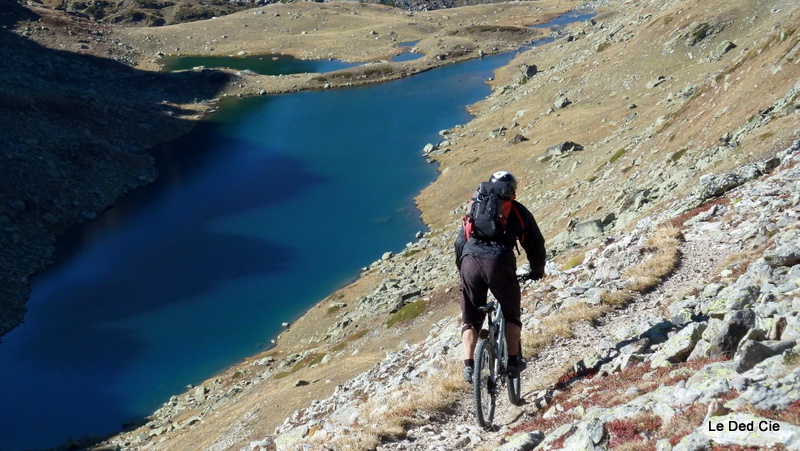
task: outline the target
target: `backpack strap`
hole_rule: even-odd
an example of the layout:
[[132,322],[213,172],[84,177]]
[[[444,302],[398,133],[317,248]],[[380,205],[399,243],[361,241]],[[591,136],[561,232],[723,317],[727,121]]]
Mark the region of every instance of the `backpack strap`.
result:
[[521,255],[521,252],[519,248],[519,244],[522,243],[524,246],[524,242],[527,235],[527,231],[525,225],[525,224],[519,211],[514,204],[512,199],[510,202],[511,206],[511,210],[513,210],[517,217],[519,221],[522,231],[518,242],[515,238],[514,243],[514,247],[516,251],[517,255]]

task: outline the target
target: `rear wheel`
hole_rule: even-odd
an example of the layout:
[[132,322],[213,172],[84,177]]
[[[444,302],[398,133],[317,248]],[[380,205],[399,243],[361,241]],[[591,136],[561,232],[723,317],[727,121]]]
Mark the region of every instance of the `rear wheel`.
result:
[[[522,403],[521,390],[521,378],[519,375],[513,379],[510,375],[506,375],[507,379],[507,388],[509,400],[512,405],[518,406]],[[522,353],[521,344],[519,346],[517,355],[522,357]]]
[[495,407],[497,379],[494,350],[491,342],[485,339],[481,339],[477,345],[475,357],[475,366],[473,376],[473,381],[475,412],[479,425],[487,429],[491,427],[493,419]]

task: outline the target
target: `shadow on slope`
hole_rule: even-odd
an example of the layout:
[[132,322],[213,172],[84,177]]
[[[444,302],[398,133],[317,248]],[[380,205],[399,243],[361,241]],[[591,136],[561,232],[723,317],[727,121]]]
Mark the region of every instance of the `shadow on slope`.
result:
[[[53,237],[70,226],[94,217],[126,192],[156,178],[153,159],[143,151],[188,132],[196,123],[191,117],[198,113],[185,105],[212,99],[230,79],[227,73],[215,71],[172,73],[154,73],[138,70],[124,63],[133,50],[114,39],[105,26],[83,18],[51,10],[24,7],[12,0],[0,0],[0,57],[4,69],[0,77],[0,133],[4,144],[0,152],[0,245],[0,336],[22,320],[29,289],[26,278],[52,261]],[[31,36],[50,43],[65,50],[47,47],[34,41]]]

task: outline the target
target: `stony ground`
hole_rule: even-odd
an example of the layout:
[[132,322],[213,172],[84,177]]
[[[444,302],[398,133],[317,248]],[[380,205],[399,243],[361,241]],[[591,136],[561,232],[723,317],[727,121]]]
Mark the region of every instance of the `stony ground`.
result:
[[[540,449],[606,449],[626,443],[634,449],[650,449],[658,440],[660,449],[710,449],[712,440],[716,443],[760,448],[786,444],[790,450],[800,448],[800,416],[795,410],[800,402],[798,389],[800,321],[797,314],[800,261],[800,199],[797,188],[800,141],[787,153],[782,153],[783,164],[769,176],[743,183],[722,198],[718,208],[669,211],[657,218],[644,218],[634,232],[618,237],[576,267],[563,271],[550,267],[550,277],[541,283],[528,283],[524,305],[530,311],[541,306],[537,296],[555,289],[578,294],[576,300],[591,309],[599,288],[622,283],[598,277],[593,265],[612,265],[642,252],[647,229],[681,213],[682,236],[680,264],[652,290],[637,296],[624,306],[594,320],[574,322],[571,336],[559,338],[537,352],[523,378],[524,405],[515,408],[500,393],[494,429],[487,431],[476,425],[470,389],[462,387],[455,402],[440,411],[419,410],[402,439],[385,437],[378,450],[482,449],[529,450],[544,441]],[[251,443],[250,450],[269,445],[288,450],[303,446],[338,449],[349,432],[366,430],[371,420],[378,420],[397,394],[424,390],[443,370],[459,372],[441,362],[440,356],[455,360],[459,354],[458,323],[452,320],[440,322],[425,342],[391,355],[369,372],[343,385],[335,395],[296,412],[269,438]],[[738,434],[713,434],[705,429],[707,406],[716,401],[720,406],[713,415],[739,419],[736,412],[766,421],[781,419],[783,432],[758,436]],[[750,325],[739,333],[728,356],[715,356],[711,350],[730,322],[743,312],[754,316]],[[656,420],[660,426],[623,435],[618,426],[635,417]],[[664,381],[648,385],[636,379],[615,383],[632,371],[643,371],[642,380],[662,377]],[[543,382],[570,372],[574,377],[567,384]],[[527,329],[547,315],[526,315],[523,319]],[[567,308],[569,297],[564,294],[553,307],[555,312]],[[682,409],[695,416],[684,424],[677,422]],[[605,407],[596,407],[615,395],[618,400]],[[764,346],[759,354],[747,350],[751,347]],[[750,291],[756,273],[756,293]],[[584,435],[591,426],[595,435]],[[769,237],[770,229],[782,231]]]

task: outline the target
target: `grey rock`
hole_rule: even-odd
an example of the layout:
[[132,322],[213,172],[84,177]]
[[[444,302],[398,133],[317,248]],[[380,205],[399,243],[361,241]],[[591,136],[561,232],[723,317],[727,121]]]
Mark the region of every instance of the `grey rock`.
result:
[[676,394],[676,399],[686,404],[689,404],[696,401],[708,402],[720,395],[729,392],[731,388],[731,381],[739,375],[735,370],[735,364],[730,361],[723,361],[709,364],[701,368],[687,380],[683,391]]
[[707,298],[711,298],[716,297],[719,292],[724,288],[724,285],[716,283],[710,283],[703,289],[702,293],[702,297]]
[[[711,418],[708,425],[701,426],[698,430],[708,438],[721,445],[737,445],[745,447],[771,448],[781,444],[789,449],[800,449],[800,427],[789,423],[775,421],[745,413],[734,412],[724,416]],[[729,427],[733,424],[742,425],[754,425],[756,430],[760,424],[773,424],[777,426],[776,430],[762,431],[739,430]]]
[[740,373],[744,372],[752,368],[758,363],[769,357],[774,355],[772,349],[758,341],[753,340],[749,340],[744,342],[739,350],[734,357],[734,361],[736,365],[736,371]]
[[774,341],[769,341],[763,342],[752,340],[748,340],[742,344],[735,356],[734,361],[736,364],[736,370],[741,373],[751,369],[757,364],[768,358],[781,354],[785,351],[794,348],[797,342],[794,340],[787,340],[778,342]]
[[691,322],[693,317],[693,311],[686,309],[682,309],[670,318],[670,322],[678,326],[683,326]]
[[627,344],[620,348],[620,352],[623,354],[637,354],[642,353],[649,345],[651,341],[645,337]]
[[556,109],[562,109],[566,107],[572,103],[567,97],[562,95],[562,96],[557,97],[552,106]]
[[696,344],[694,348],[687,359],[687,361],[691,361],[702,360],[709,358],[709,351],[712,345],[707,341],[701,338]]
[[585,357],[578,362],[574,365],[573,369],[577,374],[581,374],[598,369],[604,362],[604,360],[599,354],[595,353]]
[[522,72],[523,76],[530,77],[534,76],[538,73],[538,69],[536,65],[523,65],[522,70]]
[[699,186],[693,191],[693,195],[702,201],[721,195],[739,186],[752,179],[762,175],[756,164],[747,164],[733,171],[718,175],[712,175],[701,177]]
[[788,340],[800,340],[800,316],[791,316],[786,318],[786,325],[781,336],[781,339]]
[[497,451],[530,451],[537,447],[545,438],[545,434],[542,432],[537,430],[529,433],[517,434],[512,437],[507,443],[497,448]]
[[693,323],[688,325],[668,340],[661,349],[660,349],[651,357],[651,365],[654,367],[666,366],[670,363],[678,363],[686,360],[701,337],[703,332],[707,326],[703,323]]
[[760,293],[760,287],[755,285],[741,286],[733,286],[727,287],[718,293],[718,298],[711,306],[708,310],[709,314],[721,311],[741,310],[750,307],[757,299]]
[[707,341],[711,341],[722,329],[726,323],[722,320],[717,318],[710,318],[707,322],[707,328],[703,333],[702,338]]
[[684,437],[676,446],[671,449],[674,451],[707,451],[711,449],[711,439],[698,432],[695,432]]
[[655,79],[651,80],[645,84],[647,89],[652,89],[664,83],[667,79],[663,76],[660,76]]
[[528,138],[527,138],[521,134],[516,134],[512,140],[511,141],[512,144],[517,144],[524,141],[528,141]]
[[731,50],[737,47],[732,41],[724,40],[717,46],[710,56],[710,59],[714,60],[718,60]]
[[591,220],[576,224],[574,228],[568,234],[570,241],[577,243],[587,243],[604,236],[602,222],[599,220]]
[[719,333],[710,342],[711,346],[709,352],[709,357],[724,357],[729,358],[733,356],[741,340],[750,329],[755,326],[755,313],[751,309],[735,311],[725,323]]
[[606,434],[604,427],[604,422],[599,418],[594,418],[588,421],[581,422],[577,425],[577,429],[564,443],[564,450],[586,451],[590,450],[601,449],[598,445],[602,442]]
[[786,243],[774,249],[770,250],[765,253],[764,258],[770,265],[775,267],[782,266],[793,266],[800,263],[800,246],[794,243]]
[[569,152],[585,150],[582,145],[570,141],[566,141],[550,147],[545,151],[545,156],[558,156],[563,155]]

